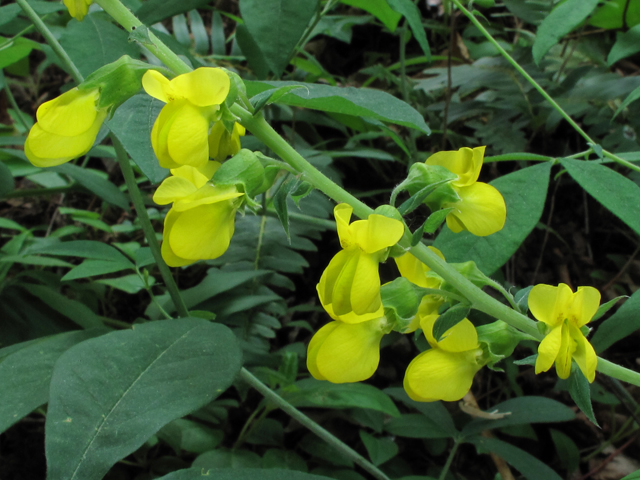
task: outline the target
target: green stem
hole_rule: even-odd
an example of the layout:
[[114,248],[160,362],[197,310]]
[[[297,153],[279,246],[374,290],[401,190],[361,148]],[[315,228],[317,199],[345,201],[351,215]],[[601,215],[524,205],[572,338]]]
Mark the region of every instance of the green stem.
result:
[[162,258],[160,246],[157,240],[155,231],[152,225],[142,196],[137,184],[133,170],[129,162],[128,156],[122,145],[116,137],[112,134],[111,139],[115,148],[117,159],[121,169],[132,201],[144,233],[152,253],[160,272],[166,287],[180,317],[188,317],[189,313],[182,297],[169,268]]
[[388,476],[367,460],[339,439],[305,415],[264,384],[246,369],[242,368],[240,372],[241,378],[264,396],[266,400],[271,402],[290,416],[337,450],[341,452],[376,478],[380,480],[390,480]]
[[[177,74],[189,73],[193,69],[181,59],[149,30],[148,33],[148,41],[142,41],[144,33],[140,35],[140,39],[135,39],[139,43],[150,50],[152,54],[164,63],[169,68]],[[131,33],[144,25],[133,13],[118,0],[94,0],[98,5],[124,28],[127,32]]]
[[446,461],[445,465],[444,465],[439,477],[439,480],[445,480],[451,465],[456,453],[459,446],[459,442],[455,441],[454,445],[450,451]]
[[[10,103],[16,114],[25,131],[29,131],[29,127],[24,117],[24,115],[21,111],[11,91],[9,84],[7,82],[6,86],[5,91]],[[4,78],[4,74],[0,71],[0,77]]]
[[601,373],[636,386],[640,386],[640,373],[633,371],[602,358],[598,356],[597,371]]
[[[493,37],[484,27],[478,19],[457,0],[451,0],[460,10],[497,49],[501,54],[553,107],[588,143],[597,144],[564,110],[527,72],[523,69]],[[633,170],[640,172],[640,167],[619,157],[603,149],[603,155],[612,160]]]
[[76,67],[66,52],[52,33],[33,9],[26,0],[16,0],[16,2],[33,23],[39,32],[69,70],[72,76],[77,83],[81,83],[84,79],[82,75]]

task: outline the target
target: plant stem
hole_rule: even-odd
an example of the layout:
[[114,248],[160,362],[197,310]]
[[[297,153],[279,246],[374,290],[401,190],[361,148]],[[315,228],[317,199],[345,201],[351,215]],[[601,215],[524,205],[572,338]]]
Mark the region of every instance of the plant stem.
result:
[[[502,55],[553,107],[588,143],[597,144],[564,110],[517,62],[508,53],[493,37],[484,27],[478,19],[457,0],[451,0],[463,13],[497,49]],[[640,172],[640,167],[619,157],[603,149],[603,155],[612,160],[633,170]]]
[[26,0],[16,0],[16,2],[33,23],[37,29],[58,56],[63,63],[68,68],[71,75],[77,83],[81,83],[84,79],[82,75],[77,68],[66,52],[42,20],[29,4]]
[[[29,127],[24,117],[23,113],[20,109],[11,91],[10,87],[7,82],[5,86],[5,91],[10,103],[16,114],[25,131],[29,131]],[[4,73],[0,71],[0,79],[4,79]]]
[[451,450],[450,451],[445,464],[439,476],[439,480],[445,480],[451,465],[456,453],[459,446],[459,442],[455,441],[453,446]]
[[[144,41],[140,39],[135,40],[148,49],[169,68],[177,74],[183,74],[194,70],[181,59],[149,30],[148,32],[148,41]],[[144,25],[133,13],[118,0],[94,0],[97,4],[126,30],[131,33]]]
[[128,156],[122,145],[113,133],[111,139],[115,148],[117,158],[127,186],[130,196],[152,253],[160,272],[166,287],[180,317],[188,317],[189,313],[169,268],[162,258],[160,246],[157,240],[155,231],[152,225],[142,196],[137,184],[133,170],[129,162]]
[[602,358],[598,356],[597,371],[601,373],[636,386],[640,386],[640,373],[633,371]]
[[242,368],[240,372],[241,378],[263,395],[265,399],[273,403],[294,419],[307,428],[323,440],[359,465],[377,479],[382,480],[390,480],[388,476],[350,447],[301,412],[264,384],[246,369]]

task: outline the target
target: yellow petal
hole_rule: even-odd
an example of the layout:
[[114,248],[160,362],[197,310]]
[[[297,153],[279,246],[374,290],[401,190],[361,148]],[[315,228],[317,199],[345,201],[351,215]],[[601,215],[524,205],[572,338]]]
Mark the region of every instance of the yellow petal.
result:
[[196,186],[188,180],[184,178],[175,176],[172,176],[167,178],[160,184],[153,196],[153,201],[159,205],[165,205],[174,202],[191,194],[197,190]]
[[598,310],[600,304],[601,296],[599,291],[592,287],[578,287],[578,291],[574,294],[570,309],[569,316],[576,327],[581,327],[590,321]]
[[[332,259],[323,272],[319,282],[316,287],[320,301],[324,308],[327,309],[327,306],[332,304],[333,300],[333,293],[336,281],[345,264],[349,261],[350,255],[346,250],[340,250]],[[334,318],[333,313],[329,314]]]
[[557,373],[559,378],[565,379],[569,377],[571,370],[571,362],[573,354],[577,347],[576,341],[571,337],[569,325],[562,325],[561,344],[555,364]]
[[209,153],[212,158],[217,158],[218,152],[223,135],[227,132],[222,121],[219,121],[214,123],[213,127],[212,127],[208,137],[209,147]]
[[68,10],[70,15],[78,21],[82,21],[84,17],[88,12],[88,8],[92,1],[93,0],[63,0],[64,5],[66,6]]
[[179,212],[170,232],[169,239],[171,249],[178,257],[193,260],[215,259],[222,255],[227,249],[234,231],[235,210],[229,201],[200,206],[183,212]]
[[538,356],[536,360],[535,369],[535,374],[548,371],[555,361],[560,350],[562,339],[562,323],[552,329],[539,344],[538,349]]
[[380,344],[383,334],[381,327],[381,320],[377,319],[371,321],[354,324],[346,324],[339,322],[333,322],[338,324],[326,337],[319,348],[315,357],[316,366],[321,376],[332,383],[343,383],[363,381],[372,376],[378,366],[380,356],[379,352]]
[[209,160],[208,139],[208,130],[209,122],[199,109],[186,102],[184,102],[172,118],[167,135],[167,147],[170,158],[180,165],[189,165],[195,167],[204,167]]
[[165,103],[169,103],[172,99],[168,93],[172,93],[172,89],[170,85],[170,81],[159,72],[155,70],[151,69],[146,71],[142,78],[142,85],[146,93],[155,98]]
[[377,311],[381,305],[380,290],[380,280],[378,270],[378,263],[376,259],[358,249],[346,251],[346,261],[335,279],[332,295],[332,304],[335,314],[340,316],[352,311],[359,315],[370,313]]
[[544,284],[535,285],[531,290],[528,297],[528,305],[533,316],[538,320],[552,327],[562,324],[567,317],[569,306],[574,294],[568,285],[562,283],[556,287]]
[[591,344],[585,337],[578,327],[571,325],[569,327],[570,335],[576,344],[576,348],[573,354],[573,357],[581,370],[590,383],[594,382],[597,363],[597,356]]
[[351,230],[354,234],[357,245],[367,254],[371,254],[396,244],[400,239],[404,232],[404,226],[402,222],[388,217],[376,214],[372,214],[365,220],[360,220],[351,224]]
[[461,352],[478,348],[478,339],[477,332],[474,325],[467,319],[465,319],[446,331],[438,343],[433,335],[433,327],[439,315],[436,313],[421,318],[420,325],[428,341],[432,347],[436,347],[451,352]]
[[100,94],[97,89],[80,91],[77,87],[70,90],[56,98],[41,105],[38,109],[36,113],[38,123],[42,129],[50,133],[63,136],[70,137],[81,135],[91,128],[95,121],[98,114],[96,103]]
[[177,256],[171,247],[169,240],[173,226],[180,214],[172,209],[170,209],[165,218],[164,224],[163,239],[161,247],[161,255],[166,264],[171,267],[179,267],[191,264],[197,261],[196,259],[187,259]]
[[238,191],[235,186],[231,186],[217,187],[210,184],[207,184],[202,187],[191,194],[176,201],[174,205],[174,209],[180,212],[200,206],[200,205],[213,204],[221,202],[227,202],[244,194]]
[[177,169],[182,166],[172,159],[169,153],[168,146],[168,136],[173,119],[177,111],[181,105],[179,102],[170,102],[162,108],[153,126],[151,133],[151,139],[152,147],[161,167],[172,169]]
[[[404,255],[395,258],[396,265],[397,265],[401,275],[416,285],[425,288],[433,288],[433,280],[426,277],[426,273],[430,271],[429,267],[417,259],[416,257],[409,253],[405,253]],[[428,248],[444,260],[445,259],[441,251],[434,247],[430,246]]]
[[213,161],[209,161],[202,167],[197,168],[187,165],[177,168],[171,170],[171,174],[177,177],[181,177],[187,180],[198,188],[202,187],[210,180],[221,165],[219,162]]
[[456,151],[448,151],[438,152],[430,156],[425,163],[428,165],[437,165],[445,167],[453,173],[458,175],[458,179],[452,182],[452,185],[459,187],[469,186],[477,181],[483,162],[484,152],[486,147],[482,146],[472,149],[464,147]]
[[454,207],[447,217],[447,225],[457,234],[461,226],[476,236],[488,236],[502,229],[506,220],[506,205],[504,199],[498,190],[494,187],[485,183],[478,182],[468,186],[456,189],[461,199],[457,203],[444,205],[447,207]]
[[419,354],[409,365],[404,376],[404,387],[407,393],[413,400],[427,402],[440,400],[449,401],[458,401],[470,390],[475,375],[480,367],[473,359],[474,353],[451,353],[438,348],[434,348]]
[[345,203],[341,203],[334,207],[334,215],[336,222],[337,230],[341,245],[344,250],[354,245],[355,239],[352,234],[349,225],[350,220],[353,210],[351,206]]
[[333,321],[323,327],[314,334],[308,346],[307,355],[307,368],[313,377],[318,380],[327,380],[320,372],[317,365],[317,358],[320,348],[329,335],[337,328],[340,323],[336,321]]
[[183,98],[185,98],[195,105],[202,107],[222,104],[225,100],[229,92],[230,86],[230,78],[221,68],[202,67],[190,72],[178,76],[171,81],[172,88]]

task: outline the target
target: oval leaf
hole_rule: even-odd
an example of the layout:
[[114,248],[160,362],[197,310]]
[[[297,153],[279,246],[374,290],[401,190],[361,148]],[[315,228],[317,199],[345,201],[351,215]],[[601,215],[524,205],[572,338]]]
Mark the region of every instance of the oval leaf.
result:
[[114,332],[75,346],[62,355],[55,366],[51,382],[49,407],[46,425],[46,451],[49,480],[100,480],[115,463],[137,449],[164,425],[209,403],[230,385],[241,366],[241,352],[234,336],[227,327],[198,319],[187,318],[176,320],[158,321],[136,326],[131,330]]

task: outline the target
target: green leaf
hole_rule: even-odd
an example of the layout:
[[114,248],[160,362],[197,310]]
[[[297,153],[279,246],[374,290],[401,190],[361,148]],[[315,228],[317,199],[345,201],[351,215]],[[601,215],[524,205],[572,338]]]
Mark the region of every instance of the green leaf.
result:
[[126,211],[129,211],[129,201],[125,195],[114,184],[98,175],[90,170],[68,163],[50,168],[52,170],[69,176],[81,185],[94,194],[106,201],[121,208]]
[[518,448],[507,443],[494,438],[488,438],[477,436],[473,436],[467,440],[474,445],[479,453],[494,453],[502,458],[519,471],[527,480],[563,480],[558,474],[544,463],[528,453]]
[[[45,404],[49,397],[49,384],[54,365],[59,356],[71,347],[85,340],[106,333],[107,329],[102,328],[82,331],[68,332],[27,342],[9,347],[0,350],[0,433],[41,405]],[[10,351],[8,355],[4,354]]]
[[[237,449],[231,450],[221,448],[212,451],[206,452],[197,457],[192,465],[193,469],[201,473],[212,469],[223,468],[227,471],[236,472],[240,469],[246,468],[259,467],[261,463],[261,459],[256,453],[246,450]],[[187,470],[182,470],[179,472],[187,472]],[[178,479],[183,477],[174,477]],[[171,478],[170,476],[163,478]],[[186,478],[192,478],[188,476]]]
[[594,414],[591,399],[589,382],[575,362],[572,362],[571,373],[568,382],[569,392],[574,402],[594,425],[599,426]]
[[555,7],[538,28],[532,50],[534,61],[538,64],[544,55],[565,35],[569,33],[575,28],[582,23],[597,6],[599,0],[568,0]]
[[640,479],[640,470],[637,470],[637,471],[630,474],[622,478],[621,480],[636,480]]
[[418,410],[435,424],[441,430],[447,433],[450,437],[454,437],[459,433],[455,426],[452,418],[448,411],[440,401],[423,403],[415,401],[409,398],[405,390],[400,387],[385,388],[385,393],[387,393],[392,397],[409,407]]
[[236,27],[236,33],[235,37],[239,46],[249,65],[255,74],[260,79],[266,79],[269,73],[269,67],[259,46],[249,32],[248,28],[243,24],[238,24]]
[[626,295],[621,295],[605,303],[600,305],[596,313],[590,321],[590,322],[594,322],[599,319],[604,315],[617,303],[622,299],[630,298]]
[[572,473],[578,469],[580,461],[580,453],[578,448],[574,441],[570,437],[558,430],[553,429],[549,429],[553,441],[556,448],[557,455],[567,472]]
[[433,328],[433,337],[439,342],[445,333],[467,317],[471,309],[468,305],[457,304],[450,308],[436,319]]
[[[138,274],[129,274],[121,277],[97,280],[96,282],[107,285],[113,288],[132,294],[138,293],[146,288],[145,284]],[[156,283],[154,277],[149,277],[149,284],[152,285]]]
[[434,246],[441,250],[448,262],[454,263],[473,260],[484,274],[490,275],[507,262],[539,221],[545,204],[549,176],[551,164],[547,162],[519,170],[499,178],[490,183],[501,192],[505,200],[507,208],[507,217],[505,225],[501,231],[487,237],[477,237],[466,231],[455,234],[445,226],[434,242]]
[[79,240],[74,241],[60,242],[52,243],[48,245],[34,247],[29,249],[28,253],[33,254],[41,254],[67,256],[105,260],[117,262],[127,260],[127,258],[117,249],[104,243],[97,241]]
[[462,430],[463,435],[472,435],[486,430],[522,424],[556,422],[569,421],[575,419],[575,414],[570,408],[563,404],[549,398],[533,396],[525,396],[523,397],[516,397],[491,407],[491,411],[497,411],[497,413],[509,414],[500,419],[491,420],[487,419],[475,419],[468,423]]
[[376,119],[416,129],[428,135],[432,132],[425,122],[423,116],[410,106],[401,100],[385,92],[366,88],[344,87],[336,87],[325,85],[295,82],[273,81],[266,82],[246,81],[248,95],[251,97],[264,91],[290,85],[300,85],[307,88],[293,90],[279,99],[278,103],[335,113]]
[[2,162],[0,162],[0,199],[6,195],[14,190],[14,179],[9,168]]
[[174,0],[149,0],[144,2],[140,8],[135,12],[140,21],[147,25],[152,25],[163,20],[188,11],[203,7],[209,3],[209,0],[182,0],[178,2]]
[[410,438],[420,438],[424,439],[431,438],[447,438],[452,437],[451,433],[444,429],[433,420],[428,417],[421,414],[404,414],[396,418],[392,418],[387,421],[384,426],[385,431],[393,435]]
[[401,17],[401,15],[390,7],[387,0],[341,0],[344,4],[356,7],[366,11],[372,14],[379,20],[392,32],[394,32]]
[[617,32],[616,41],[610,51],[607,58],[607,64],[610,66],[622,59],[640,52],[640,25],[638,25],[625,32]]
[[306,88],[301,85],[288,85],[285,86],[264,91],[252,97],[250,100],[255,109],[253,113],[254,117],[256,115],[266,106],[276,102],[283,96],[293,90],[300,88]]
[[361,383],[347,384],[335,384],[319,381],[311,378],[299,381],[293,386],[281,390],[280,394],[293,405],[299,407],[312,407],[344,409],[356,407],[377,410],[392,416],[398,416],[399,412],[391,399],[380,390],[370,385]]
[[61,356],[55,366],[51,382],[50,398],[46,426],[46,452],[49,480],[101,479],[116,462],[133,452],[164,425],[209,403],[230,385],[241,366],[241,353],[235,337],[227,327],[191,317],[177,320],[160,321],[137,325],[131,330],[114,332],[78,345]]
[[133,57],[137,57],[137,48],[128,41],[128,34],[123,30],[115,26],[107,15],[101,12],[95,12],[88,15],[80,22],[72,20],[68,25],[60,39],[60,43],[82,75],[86,77],[94,71],[107,64],[115,61],[125,54]]
[[[636,0],[607,0],[592,16],[589,21],[589,24],[599,28],[610,29],[620,29],[626,26],[630,28],[640,24],[640,3]],[[625,17],[623,20],[623,13]]]
[[429,44],[425,33],[425,29],[422,23],[421,14],[419,9],[413,1],[409,0],[387,0],[391,8],[405,17],[413,35],[420,46],[426,58],[426,62],[431,62],[431,54]]
[[132,262],[125,258],[125,260],[116,262],[104,260],[95,260],[91,259],[83,261],[81,264],[73,268],[62,277],[61,281],[68,281],[112,273],[124,270],[134,270],[135,268]]
[[640,98],[640,86],[629,93],[627,97],[623,101],[617,109],[612,118],[612,122],[616,118],[618,114],[624,110],[627,106],[639,98]]
[[11,65],[28,56],[33,49],[41,49],[40,44],[32,40],[20,37],[13,39],[5,39],[4,37],[0,37],[0,41],[3,45],[0,49],[0,69],[4,68]]
[[397,444],[390,438],[377,438],[371,435],[364,430],[360,430],[359,433],[362,441],[373,464],[377,466],[382,464],[394,457],[398,454],[399,448]]
[[618,341],[628,336],[632,333],[640,328],[640,290],[637,290],[612,316],[602,322],[591,339],[591,343],[595,350],[600,353],[605,350]]
[[22,284],[23,288],[30,294],[38,298],[47,305],[59,313],[69,318],[82,328],[87,329],[97,327],[103,327],[103,323],[95,313],[86,305],[78,301],[70,299],[46,286],[33,284]]
[[260,49],[267,64],[276,77],[280,77],[288,64],[291,53],[304,33],[318,7],[318,0],[298,0],[294,1],[282,0],[240,0],[239,7],[245,25],[249,33]]
[[111,119],[106,123],[122,144],[124,148],[131,158],[138,166],[142,172],[152,183],[157,184],[169,175],[169,170],[159,166],[151,144],[151,131],[154,123],[164,103],[144,94],[134,96],[119,107]]
[[268,449],[264,454],[262,460],[262,465],[264,469],[272,469],[277,468],[291,470],[296,470],[304,472],[307,472],[308,468],[304,459],[293,450]]
[[[215,468],[208,470],[204,475],[201,467],[175,471],[157,480],[201,480],[205,477],[210,477],[216,480],[254,480],[258,479],[263,480],[326,480],[330,477],[315,475],[297,471],[280,469],[238,468],[227,468],[219,469]],[[255,455],[259,460],[257,455],[247,451],[243,453]],[[244,452],[239,449],[234,452]]]
[[638,200],[640,196],[640,187],[634,182],[605,166],[597,163],[564,158],[561,162],[573,179],[591,195],[638,234],[640,234],[640,204]]
[[289,229],[290,223],[288,212],[287,198],[288,198],[292,190],[296,189],[299,182],[296,177],[290,177],[283,181],[274,196],[273,203],[277,216],[284,230],[288,240],[290,243],[290,233]]
[[222,442],[224,435],[223,431],[210,428],[195,421],[184,419],[176,419],[163,427],[157,434],[158,437],[168,443],[174,450],[176,454],[180,454],[182,450],[192,453],[202,453],[214,449]]

